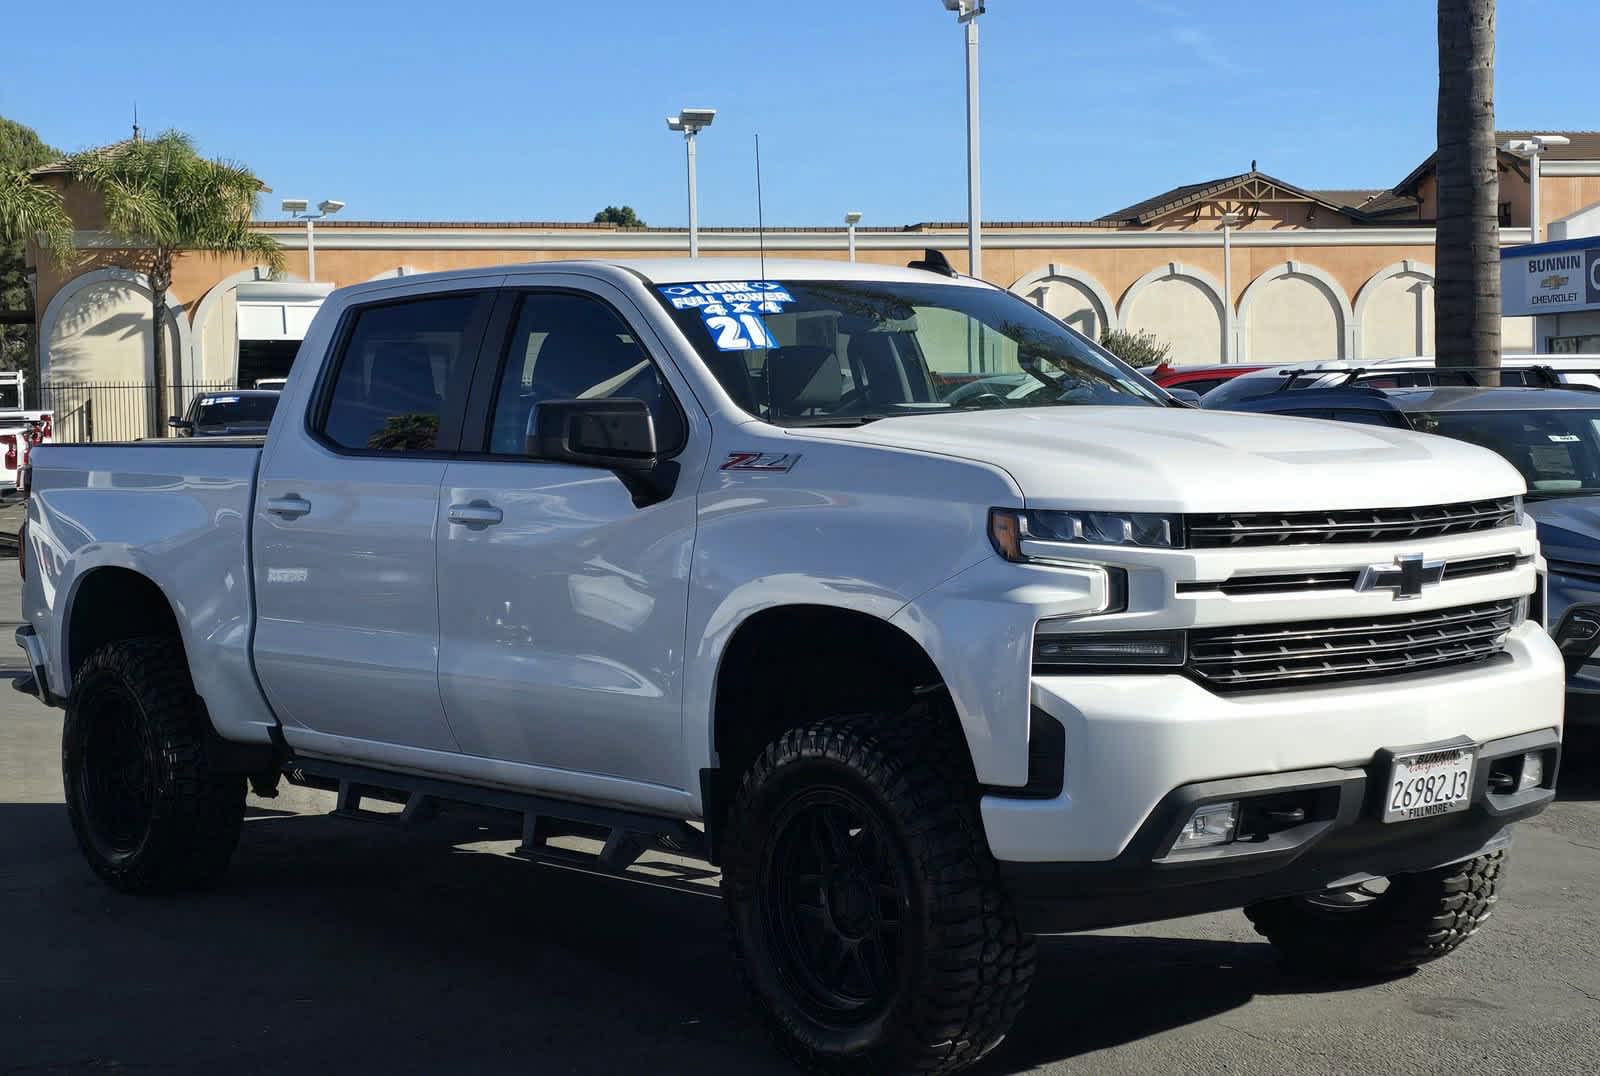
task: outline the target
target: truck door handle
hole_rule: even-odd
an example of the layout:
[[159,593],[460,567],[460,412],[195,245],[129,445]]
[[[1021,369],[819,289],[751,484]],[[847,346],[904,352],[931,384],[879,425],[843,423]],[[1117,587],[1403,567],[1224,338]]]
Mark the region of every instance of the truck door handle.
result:
[[481,501],[476,501],[469,504],[456,504],[450,506],[447,516],[448,522],[471,527],[484,527],[501,523],[503,519],[503,513],[501,509]]
[[268,512],[286,519],[293,519],[308,514],[312,507],[310,501],[293,494],[284,497],[269,499],[265,507]]

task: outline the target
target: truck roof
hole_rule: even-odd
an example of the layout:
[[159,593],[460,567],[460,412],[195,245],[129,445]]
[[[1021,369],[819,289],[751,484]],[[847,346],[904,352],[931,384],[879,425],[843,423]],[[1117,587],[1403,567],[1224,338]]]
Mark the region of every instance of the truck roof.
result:
[[[411,275],[361,283],[339,290],[358,293],[388,289],[396,285],[534,271],[547,272],[605,269],[632,274],[654,284],[756,280],[797,281],[846,280],[918,283],[990,288],[996,286],[967,276],[948,277],[930,270],[839,260],[776,258],[721,257],[695,258],[613,259],[572,259],[490,266]],[[922,251],[906,250],[907,261],[921,257]]]

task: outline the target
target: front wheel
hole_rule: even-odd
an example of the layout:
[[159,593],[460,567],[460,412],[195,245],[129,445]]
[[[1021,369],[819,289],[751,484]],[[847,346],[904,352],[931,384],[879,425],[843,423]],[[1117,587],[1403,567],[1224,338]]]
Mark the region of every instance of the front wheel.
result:
[[811,1071],[830,1073],[954,1072],[976,1061],[1001,1040],[1021,1007],[1033,972],[1033,941],[1020,931],[984,840],[976,808],[976,785],[960,743],[946,743],[924,715],[832,719],[786,733],[766,749],[746,773],[730,819],[723,885],[738,964],[768,1027],[784,1051]]
[[245,801],[245,779],[212,773],[205,749],[207,718],[193,687],[180,643],[176,639],[142,638],[109,643],[88,658],[76,676],[66,710],[63,735],[63,773],[69,817],[80,848],[93,870],[107,883],[126,892],[165,891],[209,885],[221,876],[239,839]]
[[1395,974],[1445,956],[1471,937],[1492,913],[1505,853],[1496,852],[1452,865],[1333,892],[1271,900],[1244,909],[1257,930],[1270,941],[1293,970],[1342,977]]

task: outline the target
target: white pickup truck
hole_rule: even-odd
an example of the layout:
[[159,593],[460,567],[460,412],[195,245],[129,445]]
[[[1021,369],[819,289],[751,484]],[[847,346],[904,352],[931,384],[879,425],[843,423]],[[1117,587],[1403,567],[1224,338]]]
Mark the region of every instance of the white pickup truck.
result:
[[742,974],[780,1045],[809,1068],[830,1072],[956,1071],[999,1042],[1022,1003],[1034,966],[1030,936],[1241,907],[1288,961],[1331,975],[1385,973],[1449,953],[1488,917],[1513,823],[1552,801],[1561,742],[1563,663],[1539,622],[1539,555],[1518,472],[1478,447],[1389,429],[1187,408],[1034,305],[949,269],[935,253],[905,269],[787,261],[568,262],[408,277],[333,292],[310,329],[265,439],[40,447],[33,453],[23,555],[24,646],[43,700],[65,706],[63,763],[70,817],[89,864],[114,887],[160,891],[215,882],[237,845],[247,785],[270,795],[280,778],[338,791],[341,811],[365,815],[364,798],[404,803],[401,821],[453,802],[520,813],[528,849],[573,827],[603,839],[598,865],[622,870],[648,850],[701,856],[718,865]]

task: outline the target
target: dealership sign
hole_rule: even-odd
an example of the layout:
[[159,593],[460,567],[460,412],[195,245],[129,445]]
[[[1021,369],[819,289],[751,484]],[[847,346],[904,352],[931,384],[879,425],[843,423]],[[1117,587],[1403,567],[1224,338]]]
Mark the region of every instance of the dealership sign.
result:
[[1588,310],[1600,310],[1600,237],[1507,249],[1502,254],[1502,293],[1503,313],[1507,316],[1545,315]]

